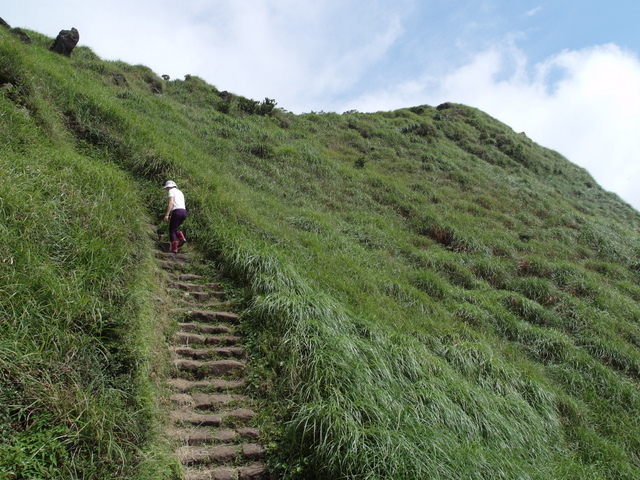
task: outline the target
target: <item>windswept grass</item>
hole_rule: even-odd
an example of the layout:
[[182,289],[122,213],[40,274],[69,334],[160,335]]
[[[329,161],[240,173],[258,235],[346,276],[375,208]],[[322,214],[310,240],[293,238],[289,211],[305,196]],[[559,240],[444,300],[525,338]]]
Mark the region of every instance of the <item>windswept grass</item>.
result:
[[29,46],[0,31],[2,92],[0,96],[2,172],[8,180],[0,205],[3,233],[0,313],[4,318],[0,362],[5,442],[0,451],[19,456],[24,474],[45,476],[46,458],[55,459],[60,478],[118,478],[171,477],[161,460],[137,466],[154,440],[145,427],[153,422],[145,376],[151,354],[149,297],[153,275],[148,263],[147,217],[163,211],[162,182],[171,176],[186,191],[189,204],[188,234],[236,285],[246,306],[244,327],[254,348],[253,375],[265,402],[265,430],[273,446],[271,466],[285,478],[448,479],[632,479],[640,477],[640,425],[638,421],[640,360],[639,214],[614,195],[601,189],[585,171],[474,108],[451,103],[367,114],[355,112],[294,115],[221,90],[194,76],[164,82],[146,67],[103,61],[85,47],[68,60],[48,52],[44,36]]
[[[89,161],[66,141],[71,137],[61,122],[60,114],[48,96],[52,91],[32,63],[37,59],[19,53],[20,48],[3,38],[2,77],[18,87],[5,86],[0,97],[1,136],[0,171],[3,179],[0,212],[3,241],[0,247],[0,408],[3,441],[0,445],[0,478],[135,478],[153,427],[150,383],[147,377],[152,356],[144,347],[152,330],[151,275],[149,229],[142,198],[130,178],[111,164]],[[57,65],[53,57],[44,64]]]

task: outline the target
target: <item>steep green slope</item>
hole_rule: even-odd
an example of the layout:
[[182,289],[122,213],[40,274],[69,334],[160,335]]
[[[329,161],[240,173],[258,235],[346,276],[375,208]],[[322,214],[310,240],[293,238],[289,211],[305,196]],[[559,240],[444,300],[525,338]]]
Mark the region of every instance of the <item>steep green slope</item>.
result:
[[[243,288],[255,351],[256,385],[270,406],[274,466],[287,478],[540,478],[639,478],[640,426],[638,421],[640,360],[639,213],[597,185],[586,172],[476,109],[456,104],[414,107],[393,112],[295,115],[273,108],[273,101],[256,102],[218,90],[196,77],[164,82],[145,67],[102,61],[86,48],[77,49],[70,60],[46,51],[50,40],[32,33],[35,43],[27,46],[2,30],[0,65],[2,120],[2,227],[8,240],[2,247],[2,329],[0,380],[8,395],[2,415],[8,418],[5,449],[13,451],[21,438],[58,438],[58,462],[67,465],[70,454],[87,461],[89,440],[72,436],[74,409],[62,403],[52,422],[44,413],[53,401],[48,390],[13,385],[28,372],[63,372],[101,383],[89,388],[99,399],[113,400],[105,391],[116,380],[119,390],[144,402],[145,351],[134,360],[121,328],[148,329],[144,292],[152,271],[130,267],[145,264],[150,247],[144,235],[146,217],[162,211],[161,183],[170,176],[190,198],[189,234]],[[111,475],[134,475],[136,461],[152,439],[134,434],[146,420],[134,417],[124,428],[119,448],[136,450]],[[100,361],[88,364],[59,345],[61,339],[75,345],[71,333],[106,352]],[[16,347],[34,338],[37,344],[22,364]],[[47,418],[48,425],[30,433],[34,418]],[[50,382],[56,389],[75,381],[57,377]],[[74,305],[72,317],[63,315],[65,300]],[[107,427],[95,425],[97,443]]]
[[[149,332],[153,330],[150,297],[153,291],[148,220],[139,191],[128,175],[109,163],[88,161],[76,148],[48,97],[49,90],[38,66],[40,58],[16,43],[3,35],[0,50],[0,174],[3,182],[0,194],[0,379],[0,479],[39,478],[133,478],[146,467],[133,467],[142,460],[139,446],[146,443],[152,429],[149,379]],[[55,67],[57,58],[46,60]]]

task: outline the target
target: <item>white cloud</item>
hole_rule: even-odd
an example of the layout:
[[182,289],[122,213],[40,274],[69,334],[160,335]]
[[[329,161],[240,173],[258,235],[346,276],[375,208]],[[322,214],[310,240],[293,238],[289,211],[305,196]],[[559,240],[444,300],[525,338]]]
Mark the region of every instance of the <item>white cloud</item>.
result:
[[526,55],[512,45],[505,48],[488,50],[477,54],[471,62],[439,78],[432,78],[427,75],[381,91],[368,93],[344,106],[342,110],[357,109],[361,111],[389,110],[420,104],[436,105],[445,101],[461,103],[476,107],[511,126],[515,131],[522,131],[539,144],[558,151],[574,163],[587,169],[601,186],[618,194],[635,208],[640,210],[640,189],[635,185],[640,178],[640,134],[640,61],[637,56],[614,45],[610,44],[580,50],[562,52],[531,68],[527,64]]
[[[640,178],[640,162],[638,156],[640,149],[640,137],[637,132],[640,125],[640,62],[638,58],[614,45],[607,45],[573,52],[564,52],[548,60],[539,68],[542,72],[560,68],[566,75],[557,83],[553,91],[537,98],[542,104],[537,107],[539,120],[532,133],[548,145],[552,145],[576,163],[587,168],[602,186],[618,193],[637,208],[640,208],[640,195],[634,181]],[[517,122],[515,112],[507,112]],[[547,78],[543,73],[540,82]]]
[[131,35],[122,35],[106,50],[101,46],[96,53],[112,59],[115,52],[126,52],[127,58],[144,58],[146,64],[160,74],[168,74],[173,78],[181,78],[186,74],[198,75],[220,88],[260,100],[265,97],[275,98],[281,107],[294,111],[308,111],[311,104],[325,110],[328,97],[343,92],[362,78],[364,71],[383,57],[403,32],[399,17],[388,13],[388,6],[369,3],[366,10],[346,9],[342,0],[305,1],[285,0],[253,0],[249,9],[246,2],[230,2],[226,0],[213,0],[208,2],[186,3],[180,8],[157,5],[154,14],[145,16],[130,8],[131,18],[146,18],[145,24],[136,28],[126,19],[118,30],[130,31]]
[[525,15],[528,16],[534,16],[541,12],[543,7],[539,6],[537,7],[536,7],[527,11]]
[[200,76],[220,88],[257,99],[266,97],[275,98],[282,107],[299,112],[310,108],[325,109],[331,95],[342,94],[350,87],[363,79],[363,72],[380,60],[403,33],[400,16],[416,0],[396,0],[391,6],[384,0],[359,0],[346,6],[343,0],[193,0],[177,3],[171,0],[113,0],[109,2],[90,0],[63,0],[50,4],[35,0],[22,0],[8,6],[5,13],[9,22],[55,36],[59,30],[75,27],[80,31],[80,44],[88,46],[104,59],[146,64],[159,74],[167,74],[173,78],[182,78],[187,74]]

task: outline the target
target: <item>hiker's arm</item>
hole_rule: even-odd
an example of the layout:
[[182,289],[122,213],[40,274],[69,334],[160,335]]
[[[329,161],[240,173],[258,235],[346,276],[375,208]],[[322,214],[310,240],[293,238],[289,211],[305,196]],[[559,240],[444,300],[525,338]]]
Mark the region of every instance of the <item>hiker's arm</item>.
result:
[[164,221],[168,221],[169,217],[173,207],[174,199],[173,197],[169,197],[166,214],[165,213],[164,220]]

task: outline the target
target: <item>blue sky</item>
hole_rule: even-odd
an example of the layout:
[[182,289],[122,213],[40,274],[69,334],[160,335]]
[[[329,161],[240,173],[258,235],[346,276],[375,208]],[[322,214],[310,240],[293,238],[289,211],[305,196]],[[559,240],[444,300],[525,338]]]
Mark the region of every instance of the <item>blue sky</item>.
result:
[[198,75],[216,87],[256,99],[275,98],[279,107],[297,113],[316,111],[383,111],[418,105],[437,105],[448,100],[479,108],[544,146],[557,150],[571,161],[587,169],[605,189],[615,192],[639,211],[640,149],[640,0],[415,0],[87,0],[10,0],[0,14],[11,26],[34,30],[54,37],[60,29],[78,28],[81,42],[104,59],[147,65],[157,73],[181,79],[187,74]]

